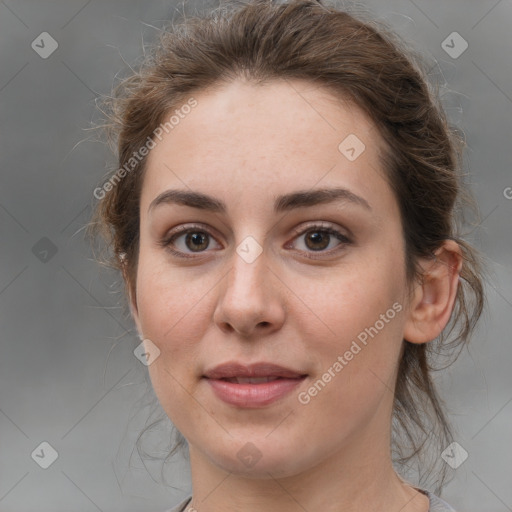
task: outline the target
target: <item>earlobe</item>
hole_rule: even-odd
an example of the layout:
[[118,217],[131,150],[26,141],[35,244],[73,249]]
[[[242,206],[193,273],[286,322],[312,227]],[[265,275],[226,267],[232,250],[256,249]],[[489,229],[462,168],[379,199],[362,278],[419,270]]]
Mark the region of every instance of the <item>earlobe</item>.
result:
[[420,262],[423,272],[421,280],[416,286],[408,310],[408,317],[404,326],[404,339],[412,343],[424,343],[434,340],[442,331],[449,321],[455,302],[463,260],[459,245],[451,240],[445,240],[441,247],[436,250],[433,259],[424,260]]

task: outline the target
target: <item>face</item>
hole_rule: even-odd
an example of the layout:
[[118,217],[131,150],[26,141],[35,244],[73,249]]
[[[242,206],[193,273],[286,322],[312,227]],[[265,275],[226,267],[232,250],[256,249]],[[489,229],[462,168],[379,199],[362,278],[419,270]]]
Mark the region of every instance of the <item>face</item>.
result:
[[[149,368],[152,383],[164,410],[189,443],[191,456],[228,471],[264,478],[270,470],[273,476],[291,476],[345,452],[366,446],[388,450],[393,385],[403,340],[406,285],[402,229],[398,204],[384,176],[379,156],[384,146],[377,129],[358,108],[309,83],[275,81],[262,86],[239,82],[193,95],[198,104],[150,151],[141,197],[140,248],[133,312],[140,333],[161,351]],[[267,377],[268,382],[224,380],[235,375]],[[230,363],[216,374],[211,372],[224,363]],[[209,199],[193,197],[189,193],[207,195]],[[372,457],[367,448],[360,457]]]

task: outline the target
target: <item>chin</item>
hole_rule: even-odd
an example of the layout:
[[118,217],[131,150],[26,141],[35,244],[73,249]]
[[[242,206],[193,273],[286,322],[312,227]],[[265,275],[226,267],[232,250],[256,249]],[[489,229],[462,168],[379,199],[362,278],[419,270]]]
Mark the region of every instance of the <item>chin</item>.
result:
[[[310,465],[307,460],[308,456],[303,447],[295,446],[284,446],[284,441],[276,436],[274,439],[254,436],[246,436],[242,439],[234,440],[230,438],[222,451],[218,451],[221,446],[216,446],[216,451],[206,450],[213,463],[225,471],[248,478],[264,479],[291,477],[307,469]],[[315,461],[310,461],[312,466]]]

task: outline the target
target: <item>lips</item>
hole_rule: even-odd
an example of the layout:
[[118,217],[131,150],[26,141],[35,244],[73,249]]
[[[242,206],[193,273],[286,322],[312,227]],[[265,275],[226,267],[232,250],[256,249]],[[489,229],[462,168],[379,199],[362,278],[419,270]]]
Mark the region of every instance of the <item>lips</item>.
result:
[[301,384],[308,375],[292,369],[266,362],[262,362],[249,365],[244,365],[234,362],[228,362],[207,371],[203,376],[216,396],[229,405],[242,408],[258,408],[265,407],[288,395]]
[[303,378],[306,374],[296,371],[292,369],[266,362],[255,363],[250,365],[245,365],[235,362],[228,362],[217,366],[212,369],[205,372],[204,377],[211,379],[252,379],[256,382],[258,379],[262,382],[267,382],[269,381],[260,379],[270,379],[274,380],[278,378],[294,379]]

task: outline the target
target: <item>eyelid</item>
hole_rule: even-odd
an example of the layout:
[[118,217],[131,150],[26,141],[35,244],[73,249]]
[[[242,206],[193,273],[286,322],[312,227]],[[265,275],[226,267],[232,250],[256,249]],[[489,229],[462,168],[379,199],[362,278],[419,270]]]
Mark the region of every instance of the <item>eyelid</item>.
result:
[[166,239],[168,240],[177,235],[191,231],[195,230],[207,233],[213,236],[211,233],[212,228],[206,227],[204,225],[196,223],[189,224],[184,224],[177,226],[179,227],[174,228],[167,232],[164,236],[164,240]]
[[[332,233],[336,233],[341,235],[348,239],[352,239],[351,235],[342,233],[343,229],[332,223],[324,221],[312,221],[311,223],[305,226],[298,227],[293,229],[294,234],[298,236],[303,234],[313,229],[324,230]],[[346,229],[343,231],[347,231]]]

